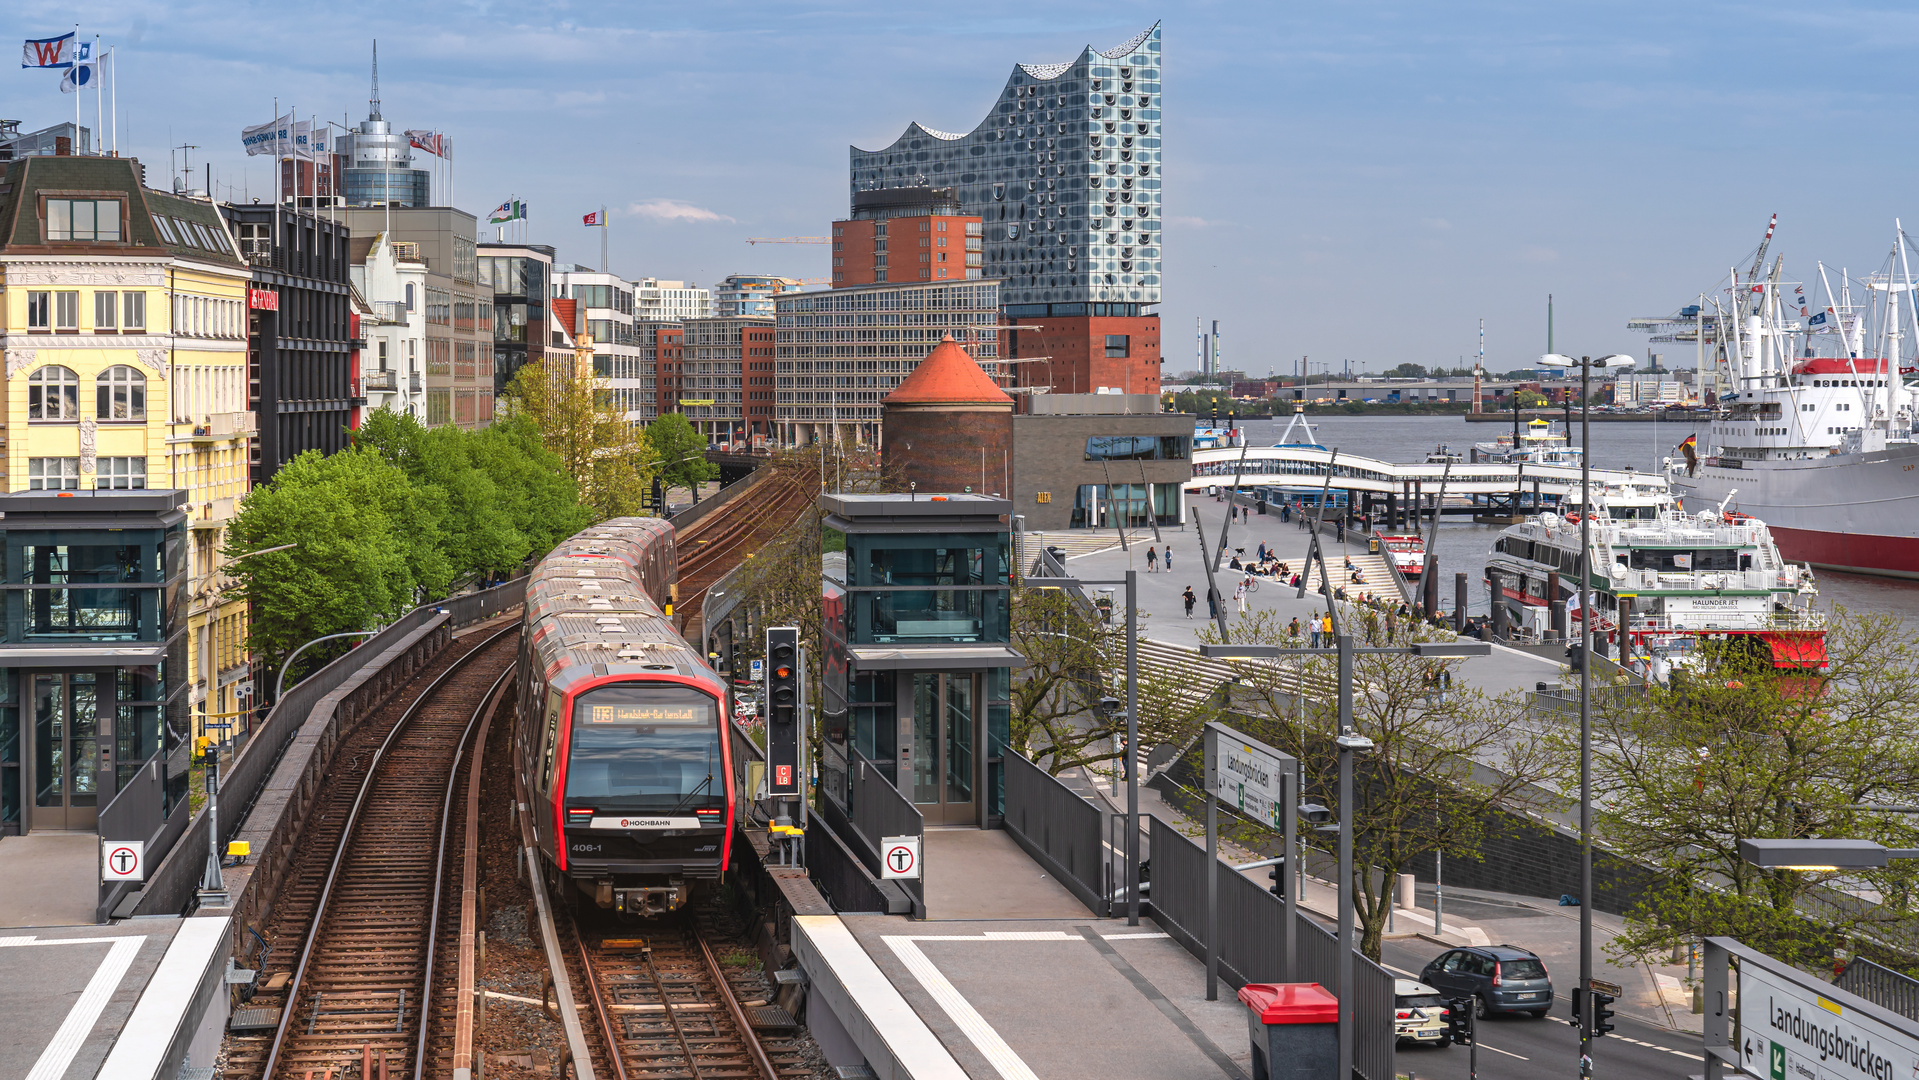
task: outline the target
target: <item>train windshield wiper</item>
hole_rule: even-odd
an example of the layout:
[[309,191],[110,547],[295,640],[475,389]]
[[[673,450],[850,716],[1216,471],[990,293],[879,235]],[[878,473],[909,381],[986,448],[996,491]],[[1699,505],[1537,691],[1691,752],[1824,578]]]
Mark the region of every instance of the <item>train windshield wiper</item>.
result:
[[710,745],[707,749],[707,763],[708,771],[706,777],[693,789],[683,795],[679,802],[670,810],[668,814],[676,813],[686,805],[688,801],[703,791],[709,790],[713,780],[712,765],[712,749]]

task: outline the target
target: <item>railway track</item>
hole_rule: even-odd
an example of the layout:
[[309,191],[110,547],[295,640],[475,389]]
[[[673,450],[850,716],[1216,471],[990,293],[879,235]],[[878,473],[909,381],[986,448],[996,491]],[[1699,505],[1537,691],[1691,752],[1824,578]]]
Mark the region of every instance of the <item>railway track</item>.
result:
[[782,473],[765,481],[761,489],[695,524],[675,539],[679,562],[679,594],[680,628],[683,633],[697,628],[704,594],[722,577],[740,563],[748,553],[760,547],[799,516],[814,495],[811,488]]
[[274,951],[286,951],[260,970],[269,994],[281,994],[278,1022],[270,1037],[230,1037],[223,1076],[251,1078],[416,1078],[443,1074],[450,1035],[442,1031],[446,1000],[422,1001],[444,979],[445,969],[436,972],[435,938],[445,939],[439,919],[449,888],[448,832],[467,805],[454,799],[470,766],[463,751],[511,668],[517,624],[511,624],[455,656],[443,657],[416,681],[417,690],[392,724],[367,723],[341,749],[328,800],[308,827],[287,895],[276,905]]

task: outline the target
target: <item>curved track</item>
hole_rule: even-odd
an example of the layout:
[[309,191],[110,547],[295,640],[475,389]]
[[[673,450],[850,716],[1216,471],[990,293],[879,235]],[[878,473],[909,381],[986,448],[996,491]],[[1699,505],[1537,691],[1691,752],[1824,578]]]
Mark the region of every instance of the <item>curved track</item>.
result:
[[742,562],[746,556],[779,533],[804,511],[814,493],[810,487],[781,471],[765,481],[755,490],[676,535],[679,577],[677,610],[681,613],[679,623],[682,633],[699,628],[702,600],[712,585]]
[[[302,838],[308,853],[290,911],[275,913],[280,948],[290,943],[283,917],[306,914],[306,930],[294,956],[278,1028],[269,1041],[229,1046],[226,1076],[274,1078],[339,1075],[350,1065],[393,1078],[427,1075],[426,1049],[435,1024],[423,1024],[422,999],[433,973],[436,921],[444,891],[447,815],[462,768],[459,760],[487,704],[511,670],[517,625],[509,625],[455,657],[435,664],[439,669],[374,747],[346,745],[338,753],[347,766],[333,777],[334,794]],[[323,854],[324,874],[313,874]]]

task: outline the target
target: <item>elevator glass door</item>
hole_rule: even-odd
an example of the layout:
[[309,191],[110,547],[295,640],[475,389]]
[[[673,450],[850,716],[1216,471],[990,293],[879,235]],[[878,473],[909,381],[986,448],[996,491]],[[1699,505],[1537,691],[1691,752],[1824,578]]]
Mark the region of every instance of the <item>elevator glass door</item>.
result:
[[35,801],[31,826],[33,830],[87,830],[97,828],[103,739],[100,695],[103,685],[110,695],[113,687],[95,672],[37,673],[32,676],[34,721],[32,766]]
[[973,824],[977,822],[975,784],[978,708],[977,674],[973,673],[919,673],[912,677],[912,798],[928,825],[951,824]]

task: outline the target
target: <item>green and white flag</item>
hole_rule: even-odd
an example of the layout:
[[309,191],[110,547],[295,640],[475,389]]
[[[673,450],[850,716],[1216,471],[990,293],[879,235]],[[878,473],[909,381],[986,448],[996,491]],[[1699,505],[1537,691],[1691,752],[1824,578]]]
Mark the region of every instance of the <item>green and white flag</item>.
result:
[[508,200],[492,211],[487,222],[496,224],[525,219],[527,215],[524,202],[517,200]]

